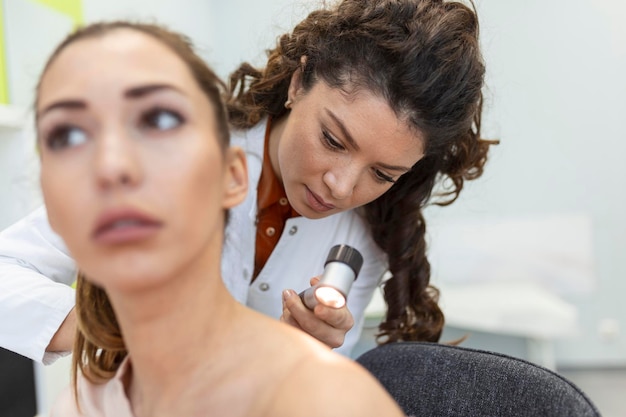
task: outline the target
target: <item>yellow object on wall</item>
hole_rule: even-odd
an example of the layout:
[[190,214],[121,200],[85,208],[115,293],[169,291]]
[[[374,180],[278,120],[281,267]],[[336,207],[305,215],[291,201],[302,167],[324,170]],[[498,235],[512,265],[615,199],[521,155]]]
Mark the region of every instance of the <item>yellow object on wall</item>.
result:
[[83,23],[83,19],[82,0],[32,0],[38,3],[42,4],[70,17],[73,22],[75,27]]
[[1,0],[0,1],[0,104],[8,104],[9,100],[8,85],[7,81],[6,66],[6,61],[4,29],[4,17],[3,4]]

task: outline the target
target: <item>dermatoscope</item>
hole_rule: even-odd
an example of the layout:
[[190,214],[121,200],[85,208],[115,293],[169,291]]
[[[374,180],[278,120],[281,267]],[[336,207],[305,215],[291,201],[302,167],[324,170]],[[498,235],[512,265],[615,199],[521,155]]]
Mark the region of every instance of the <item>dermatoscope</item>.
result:
[[318,284],[303,291],[299,295],[305,306],[311,310],[319,303],[336,308],[340,308],[345,305],[347,296],[353,283],[356,279],[363,263],[363,259],[359,251],[345,244],[340,244],[331,248],[326,260],[323,274]]

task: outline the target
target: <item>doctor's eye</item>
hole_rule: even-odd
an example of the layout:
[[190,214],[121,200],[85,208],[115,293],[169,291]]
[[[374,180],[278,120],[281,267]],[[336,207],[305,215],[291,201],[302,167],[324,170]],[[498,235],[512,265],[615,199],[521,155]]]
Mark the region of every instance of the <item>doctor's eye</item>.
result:
[[153,108],[142,115],[141,120],[141,124],[147,128],[162,131],[166,131],[174,129],[180,126],[184,121],[183,117],[178,113],[171,110],[160,108]]
[[59,150],[67,148],[79,146],[87,141],[88,137],[85,131],[78,127],[70,125],[62,125],[54,128],[45,136],[45,140],[44,142],[47,148],[51,150]]
[[393,177],[390,176],[377,169],[373,169],[373,173],[376,181],[380,183],[389,183],[393,184],[396,182]]
[[342,144],[332,137],[326,130],[322,131],[323,136],[322,139],[323,143],[328,149],[338,151],[343,150],[345,149]]

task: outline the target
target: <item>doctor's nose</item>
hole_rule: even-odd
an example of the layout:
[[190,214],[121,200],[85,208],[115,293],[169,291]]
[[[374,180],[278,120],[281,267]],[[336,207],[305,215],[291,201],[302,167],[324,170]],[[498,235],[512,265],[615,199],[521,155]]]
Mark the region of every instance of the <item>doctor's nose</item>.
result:
[[328,187],[331,193],[332,197],[338,200],[342,200],[351,197],[352,195],[358,179],[358,175],[354,174],[347,169],[345,170],[330,170],[325,173],[323,177],[323,181]]
[[112,132],[101,137],[97,146],[94,164],[97,184],[102,188],[107,189],[119,186],[131,186],[136,184],[141,178],[141,168],[136,154],[136,150],[131,138],[125,138],[123,134]]

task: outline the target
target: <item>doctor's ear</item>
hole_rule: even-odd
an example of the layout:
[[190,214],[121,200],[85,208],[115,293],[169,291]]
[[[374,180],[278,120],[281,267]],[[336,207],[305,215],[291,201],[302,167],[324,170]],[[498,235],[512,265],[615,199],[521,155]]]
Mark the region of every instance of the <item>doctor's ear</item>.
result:
[[293,72],[288,90],[288,94],[287,101],[285,104],[285,108],[290,108],[297,99],[298,95],[302,92],[303,87],[302,82],[303,78],[303,74],[307,61],[307,57],[303,55],[301,58],[301,66]]
[[239,204],[245,200],[248,190],[248,181],[247,164],[245,154],[242,148],[238,147],[232,147],[227,150],[226,157],[226,172],[224,178],[224,191],[223,208],[229,209]]

